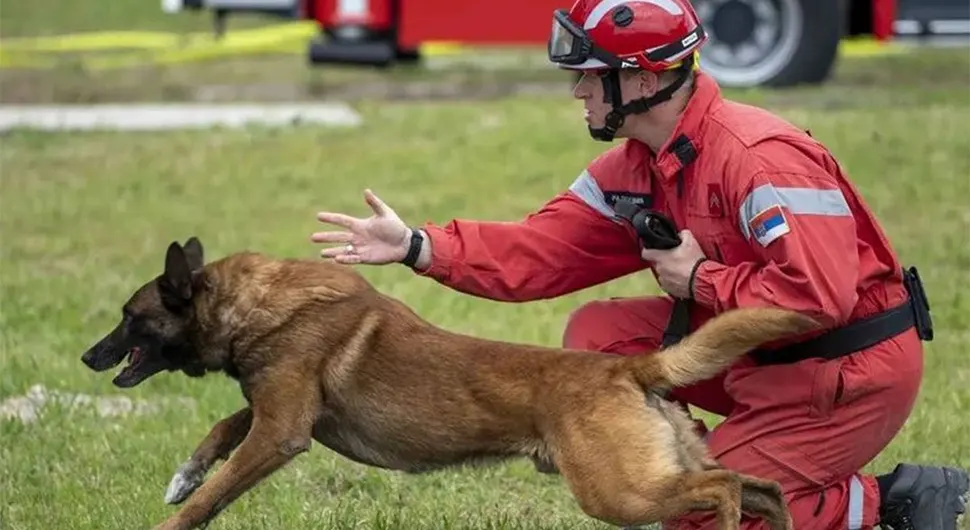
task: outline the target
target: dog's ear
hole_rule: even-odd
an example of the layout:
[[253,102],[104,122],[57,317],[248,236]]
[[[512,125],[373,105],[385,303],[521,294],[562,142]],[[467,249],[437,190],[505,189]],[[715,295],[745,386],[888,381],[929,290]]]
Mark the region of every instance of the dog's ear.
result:
[[185,250],[174,240],[169,246],[166,253],[164,273],[161,278],[160,284],[162,295],[175,305],[180,305],[192,298],[192,275]]
[[183,247],[189,267],[189,269],[194,272],[204,267],[204,251],[200,240],[195,236],[191,236],[186,242]]

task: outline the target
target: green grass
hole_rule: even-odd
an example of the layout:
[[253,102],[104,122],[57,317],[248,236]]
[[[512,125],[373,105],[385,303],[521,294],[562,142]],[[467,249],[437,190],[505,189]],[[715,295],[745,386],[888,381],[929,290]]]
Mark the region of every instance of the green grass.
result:
[[[53,3],[30,0],[0,0],[0,37],[48,36],[69,33],[140,30],[147,31],[169,31],[176,32],[209,31],[211,27],[211,14],[207,12],[197,12],[187,11],[176,14],[168,14],[162,11],[160,0],[119,0],[111,2],[61,2]],[[274,21],[272,17],[247,15],[235,15],[229,22],[230,27],[251,27]]]
[[[0,420],[0,528],[104,529],[147,528],[173,511],[161,501],[170,476],[217,420],[236,410],[243,401],[236,387],[222,376],[196,380],[163,374],[124,394],[110,385],[111,374],[92,374],[79,361],[80,354],[115,323],[121,303],[135,287],[160,270],[168,241],[199,235],[211,259],[246,248],[287,256],[313,256],[318,249],[307,241],[320,208],[365,214],[361,188],[371,186],[410,223],[454,217],[517,220],[565,187],[603,146],[587,137],[576,103],[561,95],[494,100],[399,104],[360,102],[366,125],[353,131],[312,128],[137,134],[47,134],[20,132],[5,135],[0,153],[0,324],[3,330],[0,399],[23,394],[34,383],[56,390],[147,399],[192,397],[195,407],[166,406],[150,415],[100,418],[88,409],[48,408],[40,420],[29,424]],[[970,404],[970,296],[968,290],[970,210],[970,102],[966,97],[968,61],[964,51],[841,63],[835,81],[819,89],[731,92],[735,96],[774,108],[830,145],[875,210],[904,261],[919,266],[930,295],[938,338],[927,346],[925,382],[918,403],[905,429],[869,468],[880,473],[900,461],[946,463],[970,467],[968,408]],[[415,477],[362,467],[316,446],[229,507],[209,528],[223,530],[257,528],[602,528],[581,514],[558,478],[536,474],[528,462]],[[608,296],[658,292],[649,275],[636,275],[557,300],[517,305],[495,303],[460,295],[397,267],[361,269],[379,288],[401,299],[437,325],[477,336],[557,345],[565,318],[580,302]],[[156,1],[115,15],[66,7],[50,18],[34,2],[5,0],[0,6],[3,36],[81,29],[159,25]],[[121,95],[150,100],[158,82],[189,83],[196,73],[217,81],[230,65],[222,64],[159,70],[158,77],[133,75]],[[249,80],[268,75],[245,61],[238,69]],[[101,90],[111,96],[117,75],[100,78]],[[310,83],[294,66],[290,71],[301,87]],[[51,99],[76,101],[69,90]],[[69,11],[82,17],[68,24]]]

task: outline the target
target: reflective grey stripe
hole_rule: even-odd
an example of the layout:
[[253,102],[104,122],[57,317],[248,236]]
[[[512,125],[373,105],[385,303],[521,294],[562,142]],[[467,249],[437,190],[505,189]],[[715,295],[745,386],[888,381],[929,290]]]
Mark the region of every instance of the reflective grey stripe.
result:
[[569,189],[590,206],[612,220],[615,216],[615,212],[605,201],[604,194],[596,181],[587,169],[583,171],[572,184]]
[[857,475],[852,475],[850,482],[849,497],[848,520],[847,522],[849,530],[860,530],[863,526],[863,513],[864,493],[862,484]]
[[739,210],[740,229],[746,238],[750,238],[748,226],[750,221],[761,212],[774,205],[781,205],[785,207],[793,214],[806,214],[832,216],[852,216],[847,202],[839,189],[822,190],[809,188],[799,188],[777,187],[770,184],[764,184],[754,189],[744,200]]

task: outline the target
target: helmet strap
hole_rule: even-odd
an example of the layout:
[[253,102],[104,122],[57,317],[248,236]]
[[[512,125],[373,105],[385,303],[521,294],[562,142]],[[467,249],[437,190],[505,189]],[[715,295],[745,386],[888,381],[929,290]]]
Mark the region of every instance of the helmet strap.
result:
[[617,131],[623,124],[627,115],[645,113],[655,106],[670,99],[675,91],[679,89],[687,80],[693,67],[693,55],[685,59],[677,69],[679,75],[671,84],[659,90],[652,96],[648,98],[639,98],[624,105],[620,88],[619,69],[611,69],[602,79],[604,94],[604,101],[612,104],[613,108],[606,116],[604,127],[599,128],[588,127],[591,137],[596,140],[609,142],[613,140]]

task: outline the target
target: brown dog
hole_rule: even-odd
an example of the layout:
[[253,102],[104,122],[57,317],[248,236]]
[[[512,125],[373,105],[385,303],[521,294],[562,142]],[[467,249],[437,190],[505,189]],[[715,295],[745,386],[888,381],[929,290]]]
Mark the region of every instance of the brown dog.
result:
[[[722,469],[709,455],[684,410],[660,397],[666,389],[711,377],[759,344],[815,329],[815,322],[794,312],[767,308],[735,310],[718,316],[679,344],[649,355],[626,357],[517,344],[460,335],[432,326],[403,304],[378,292],[351,267],[323,261],[280,260],[254,253],[237,253],[204,266],[200,241],[192,237],[184,247],[173,241],[166,252],[164,272],[137,290],[124,305],[122,323],[81,357],[95,371],[107,370],[129,357],[128,365],[113,379],[116,386],[131,387],[162,370],[180,370],[193,377],[220,370],[238,381],[249,406],[218,422],[171,481],[165,501],[185,505],[159,528],[193,528],[209,521],[242,493],[310,447],[312,439],[357,462],[416,474],[463,463],[525,456],[560,472],[583,510],[592,517],[617,525],[647,524],[700,510],[715,511],[720,528],[737,530],[742,511],[766,519],[773,530],[792,528],[778,484]],[[207,481],[205,475],[218,459],[228,459]]]

